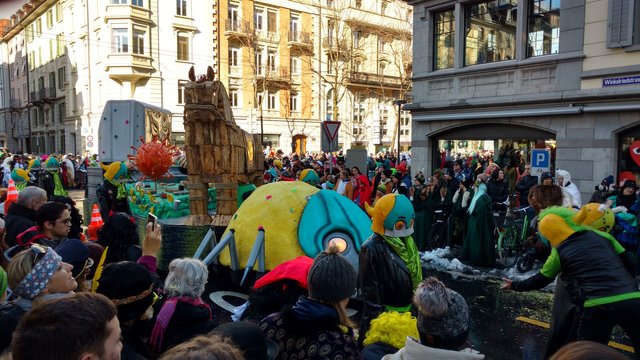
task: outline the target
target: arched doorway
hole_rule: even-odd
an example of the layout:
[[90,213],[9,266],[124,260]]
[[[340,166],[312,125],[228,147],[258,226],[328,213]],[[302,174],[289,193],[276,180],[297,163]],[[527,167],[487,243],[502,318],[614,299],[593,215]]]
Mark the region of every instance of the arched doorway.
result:
[[303,134],[300,134],[293,136],[293,151],[299,155],[303,155],[307,150],[306,151],[307,136]]
[[497,163],[501,167],[507,167],[512,159],[518,159],[523,158],[525,162],[530,163],[530,153],[532,149],[548,148],[551,153],[551,171],[555,166],[555,153],[556,145],[554,133],[537,128],[507,124],[474,124],[447,129],[432,135],[432,162],[434,169],[444,167],[447,162],[460,158],[469,160],[474,157],[479,156]]

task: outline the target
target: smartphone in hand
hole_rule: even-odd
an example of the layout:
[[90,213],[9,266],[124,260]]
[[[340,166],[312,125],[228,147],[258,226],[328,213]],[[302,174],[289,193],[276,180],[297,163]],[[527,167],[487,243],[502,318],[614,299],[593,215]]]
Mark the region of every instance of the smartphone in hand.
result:
[[149,213],[148,216],[148,222],[152,223],[152,230],[155,230],[155,228],[157,221],[157,216],[151,213]]

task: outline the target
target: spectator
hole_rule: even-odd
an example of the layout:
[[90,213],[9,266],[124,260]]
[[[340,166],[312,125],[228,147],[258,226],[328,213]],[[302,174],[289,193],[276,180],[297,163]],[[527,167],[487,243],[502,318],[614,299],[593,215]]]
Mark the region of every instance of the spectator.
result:
[[439,359],[483,359],[484,355],[479,354],[478,352],[467,347],[470,324],[468,307],[464,298],[458,293],[448,288],[436,278],[430,277],[422,281],[414,296],[414,304],[418,311],[418,317],[417,324],[420,341],[410,337],[406,338],[405,346],[394,354],[384,356],[382,359],[386,360]]
[[334,190],[338,192],[338,194],[343,195],[352,200],[354,199],[353,192],[354,194],[354,187],[352,182],[350,178],[350,174],[348,170],[340,170],[340,177],[337,185]]
[[9,287],[13,290],[13,295],[15,299],[0,306],[0,353],[7,349],[11,341],[12,334],[18,323],[26,312],[47,300],[67,295],[77,287],[77,283],[73,278],[71,272],[72,266],[61,261],[60,257],[53,249],[35,244],[28,249],[17,254],[12,258],[7,270]]
[[12,344],[12,355],[14,360],[46,359],[90,359],[94,358],[105,359],[119,359],[122,346],[120,339],[120,326],[116,313],[116,307],[103,295],[88,293],[80,293],[69,297],[48,302],[26,314],[18,326]]
[[159,309],[149,342],[152,353],[160,354],[174,346],[186,341],[198,335],[204,334],[215,328],[217,324],[213,321],[210,307],[201,298],[204,291],[208,276],[207,266],[200,260],[189,258],[171,260],[169,267],[169,273],[165,281],[163,297],[159,300],[155,309]]
[[169,350],[162,355],[158,360],[244,360],[242,353],[237,347],[232,344],[230,340],[226,340],[217,335],[200,335],[184,343],[178,345]]
[[349,299],[354,293],[357,275],[355,269],[345,258],[340,255],[336,246],[330,246],[329,250],[321,253],[315,258],[308,277],[309,297],[300,297],[298,301],[291,309],[270,315],[260,322],[260,327],[267,338],[273,340],[278,344],[279,352],[277,359],[288,359],[295,357],[312,360],[329,359],[358,359],[358,348],[352,328],[352,323],[348,318],[345,309]]
[[[524,170],[520,178],[516,183],[516,190],[518,191],[518,195],[519,207],[522,208],[528,207],[530,205],[527,198],[530,190],[533,186],[537,184],[538,180],[536,176],[531,175],[531,164],[524,164]],[[532,217],[533,215],[533,208],[528,214]]]
[[606,204],[612,209],[615,214],[616,222],[616,226],[613,235],[621,244],[626,249],[633,253],[638,253],[638,230],[640,210],[640,198],[636,194],[638,187],[635,181],[629,180],[625,180],[618,194],[608,198]]
[[628,358],[610,347],[593,341],[575,341],[564,346],[555,353],[549,360],[600,360],[604,359],[611,360],[628,360]]
[[568,171],[559,169],[556,172],[556,176],[558,181],[558,185],[562,187],[565,199],[564,205],[567,206],[579,209],[582,205],[580,192],[578,188],[572,181],[571,175]]
[[278,345],[273,341],[266,338],[259,326],[254,323],[246,321],[240,321],[223,324],[214,329],[211,334],[217,334],[230,340],[243,354],[245,360],[274,360],[278,354]]
[[492,267],[495,263],[495,248],[493,235],[491,205],[491,200],[486,193],[487,189],[486,183],[488,177],[484,174],[479,174],[476,178],[474,195],[469,206],[468,213],[467,231],[463,243],[463,258],[470,260],[474,265]]
[[70,213],[71,221],[71,225],[69,233],[67,237],[70,239],[76,239],[85,240],[82,227],[84,221],[82,216],[77,208],[74,200],[69,197],[61,196],[52,196],[48,199],[51,201],[63,203],[68,205]]
[[55,248],[56,253],[61,257],[63,262],[70,264],[72,267],[72,275],[76,281],[77,285],[76,292],[90,291],[90,286],[87,286],[86,281],[86,276],[94,263],[93,259],[89,257],[89,250],[87,246],[78,239],[68,239]]
[[553,178],[550,172],[543,172],[540,177],[541,184],[544,185],[553,185]]
[[43,204],[47,202],[47,194],[43,189],[33,186],[28,186],[19,193],[17,200],[9,209],[5,217],[5,225],[6,233],[5,242],[10,247],[17,245],[16,237],[29,228],[35,225],[36,217],[36,212]]
[[[420,259],[420,254],[412,237],[413,231],[414,209],[410,201],[404,195],[388,194],[379,199],[374,208],[367,207],[367,212],[373,219],[371,228],[374,234],[362,244],[359,255],[359,266],[358,281],[359,293],[362,297],[363,305],[361,316],[360,333],[365,335],[368,330],[370,321],[375,318],[383,311],[409,311],[413,292],[422,279],[422,269]],[[361,336],[359,342],[363,341],[365,337]]]
[[307,281],[309,270],[313,263],[313,259],[306,256],[300,256],[292,260],[285,261],[256,281],[249,295],[248,302],[241,306],[238,312],[243,312],[238,316],[243,320],[258,322],[269,315],[289,308],[295,304],[299,297],[308,295],[308,285]]
[[521,281],[512,281],[507,279],[501,289],[511,289],[517,291],[527,291],[541,288],[551,283],[561,271],[566,284],[572,284],[567,289],[576,303],[583,308],[581,331],[583,339],[607,344],[614,325],[619,325],[624,329],[634,345],[636,354],[640,353],[640,329],[637,325],[640,321],[640,292],[634,276],[635,271],[624,255],[624,249],[610,234],[594,231],[584,225],[576,223],[576,213],[571,209],[560,207],[552,207],[539,214],[539,234],[551,244],[552,251],[544,266],[536,275]]
[[140,240],[135,219],[126,213],[112,213],[106,220],[98,235],[98,243],[104,247],[108,248],[105,263],[109,263],[123,261],[131,261],[135,262],[142,256],[142,250],[139,245]]
[[377,360],[388,354],[395,353],[404,346],[407,335],[415,338],[419,338],[416,319],[410,312],[386,312],[381,314],[375,319],[371,321],[371,327],[367,333],[364,343],[365,347],[361,353],[361,359],[366,360]]
[[103,270],[97,286],[96,292],[106,296],[117,306],[118,314],[118,319],[121,325],[123,345],[121,355],[123,359],[142,359],[150,357],[145,341],[150,335],[150,322],[153,312],[152,306],[154,299],[154,279],[143,265],[127,261],[123,261],[106,265]]
[[505,174],[502,169],[496,168],[491,175],[491,177],[487,183],[487,193],[491,199],[492,204],[499,203],[504,203],[507,199],[509,195],[509,185],[505,178]]
[[61,244],[67,237],[70,227],[70,213],[66,204],[55,202],[47,202],[39,208],[36,214],[36,225],[29,228],[17,236],[17,245],[7,250],[6,257],[10,258],[20,251],[34,243],[54,248]]

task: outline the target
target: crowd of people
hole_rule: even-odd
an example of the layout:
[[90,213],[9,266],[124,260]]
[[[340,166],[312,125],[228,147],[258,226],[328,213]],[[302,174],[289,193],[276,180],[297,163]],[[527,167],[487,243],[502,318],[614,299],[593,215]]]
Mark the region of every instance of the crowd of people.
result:
[[[484,359],[468,340],[471,327],[469,306],[463,296],[436,278],[424,274],[419,252],[430,249],[429,231],[435,209],[445,209],[452,217],[455,230],[449,244],[458,246],[472,264],[492,266],[496,255],[487,217],[496,204],[529,208],[542,243],[551,248],[547,261],[537,274],[523,281],[504,280],[503,290],[527,291],[543,287],[558,278],[552,326],[545,359],[579,359],[585,347],[589,355],[617,359],[624,356],[606,347],[613,325],[620,324],[634,344],[636,353],[640,355],[640,293],[636,279],[637,232],[638,188],[630,179],[614,190],[603,180],[602,204],[583,204],[567,171],[557,170],[555,179],[549,174],[532,177],[529,165],[513,156],[513,165],[503,169],[488,158],[455,159],[429,174],[421,170],[412,175],[410,154],[370,156],[365,169],[346,168],[343,156],[282,154],[276,152],[266,159],[265,182],[297,180],[349,197],[371,216],[373,235],[362,245],[357,269],[332,244],[313,259],[303,256],[281,264],[254,283],[247,301],[229,318],[218,316],[204,296],[210,270],[200,259],[180,258],[171,261],[165,274],[158,271],[156,257],[164,242],[161,224],[148,223],[140,236],[133,218],[125,211],[109,211],[95,241],[88,240],[83,231],[83,219],[70,198],[37,186],[24,186],[4,216],[0,278],[0,358],[27,359],[355,359]],[[358,319],[349,316],[348,306],[357,306]]]

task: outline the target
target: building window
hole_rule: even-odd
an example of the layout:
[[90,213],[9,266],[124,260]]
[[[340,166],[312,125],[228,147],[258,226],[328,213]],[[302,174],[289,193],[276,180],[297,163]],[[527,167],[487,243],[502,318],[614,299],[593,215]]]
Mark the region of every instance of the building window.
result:
[[270,110],[276,110],[276,103],[277,93],[275,92],[270,91],[268,92],[268,96],[267,109]]
[[358,48],[360,44],[361,36],[361,32],[358,30],[354,31],[353,32],[353,46],[354,48]]
[[264,30],[264,10],[259,8],[255,8],[257,9],[254,9],[254,29],[258,32],[260,32]]
[[42,23],[41,18],[38,18],[35,22],[35,36],[40,36],[42,33]]
[[299,75],[300,73],[300,58],[293,56],[290,59],[290,66],[291,74],[294,75]]
[[239,12],[239,8],[238,5],[234,4],[229,4],[228,13],[228,19],[230,26],[230,30],[234,31],[238,30],[240,22]]
[[62,67],[58,68],[58,89],[64,89],[66,81],[66,67]]
[[61,123],[63,123],[66,116],[66,103],[64,102],[62,102],[58,104],[58,118]]
[[300,38],[299,29],[299,16],[297,15],[293,15],[292,13],[290,21],[290,30],[289,41],[293,41],[296,42],[300,41],[299,36]]
[[144,55],[145,51],[145,39],[146,33],[143,31],[134,29],[133,32],[133,49],[132,49],[134,54]]
[[329,89],[327,93],[326,102],[326,120],[329,121],[333,120],[334,106],[333,107],[334,97],[334,93],[333,89]]
[[55,47],[56,42],[53,38],[49,40],[49,60],[51,60],[55,59],[56,55],[57,55]]
[[552,54],[558,53],[559,48],[560,0],[534,0],[529,3],[528,32],[528,40],[527,55],[528,57]]
[[400,121],[401,126],[400,135],[402,136],[406,136],[410,135],[411,117],[409,112],[402,109],[401,114],[401,123]]
[[640,0],[608,0],[607,32],[606,43],[607,48],[623,48],[633,46],[635,47],[629,50],[637,50],[640,43]]
[[272,49],[268,49],[267,55],[267,68],[269,73],[273,74],[275,72],[276,66],[276,50]]
[[128,0],[112,0],[111,3],[114,4],[127,4]]
[[129,41],[128,36],[128,30],[123,28],[119,29],[113,29],[113,53],[128,53],[129,46],[128,41]]
[[144,5],[143,0],[132,0],[131,3],[131,5],[141,7],[145,6]]
[[61,56],[65,54],[66,51],[65,36],[63,33],[56,35],[57,43],[57,56]]
[[327,3],[327,7],[331,7],[330,8],[334,6],[334,0],[328,0],[326,1]]
[[57,22],[62,22],[64,17],[63,16],[63,8],[61,3],[59,1],[55,6],[56,14],[56,18]]
[[381,3],[381,14],[385,15],[388,5],[388,1],[383,0]]
[[46,12],[46,25],[47,29],[51,29],[53,24],[53,11],[54,10],[50,9]]
[[381,61],[378,63],[378,67],[377,71],[378,75],[383,76],[385,71],[386,65],[387,64],[383,61]]
[[434,13],[434,34],[435,38],[434,45],[434,69],[437,70],[451,68],[454,66],[454,50],[455,28],[455,24],[454,9]]
[[256,108],[263,108],[264,104],[263,105],[263,100],[264,96],[263,93],[258,93],[256,96]]
[[382,35],[378,35],[378,52],[384,52],[385,47],[386,43],[386,42],[383,36]]
[[177,60],[182,61],[188,61],[190,60],[189,51],[189,38],[187,34],[183,33],[178,33],[177,38]]
[[[365,112],[365,103],[361,94],[357,93],[354,96],[353,108],[352,121],[354,128],[359,128],[359,125],[363,123]],[[356,135],[355,131],[353,135]]]
[[[56,84],[56,74],[53,70],[52,72],[49,72],[49,79],[48,88],[55,90]],[[50,95],[54,95],[56,94],[52,94]]]
[[256,75],[264,75],[265,70],[263,64],[263,54],[261,50],[258,50],[255,55],[255,61],[256,71]]
[[65,131],[63,130],[61,130],[60,133],[60,148],[61,152],[65,153],[67,152],[66,147],[65,135]]
[[179,80],[178,83],[178,104],[184,104],[185,102],[185,86],[187,83],[187,81],[185,80]]
[[176,0],[176,14],[179,16],[187,16],[187,0]]
[[298,103],[298,92],[296,91],[291,91],[290,94],[290,112],[296,112],[299,110]]
[[472,65],[515,59],[516,16],[517,0],[492,0],[468,5],[465,9],[465,31],[466,35],[465,44],[465,65]]
[[229,48],[229,68],[230,66],[229,72],[232,73],[238,73],[240,68],[239,67],[240,61],[239,56],[240,58],[240,49],[238,48]]
[[274,10],[268,10],[267,13],[267,31],[272,34],[276,33],[277,31],[278,26],[277,21],[277,12]]
[[355,0],[355,7],[359,9],[362,8],[362,0]]
[[230,88],[229,93],[229,97],[230,103],[232,107],[239,107],[239,89],[237,88]]
[[387,105],[381,105],[380,108],[380,127],[381,137],[386,137],[388,133],[389,127],[389,110]]

